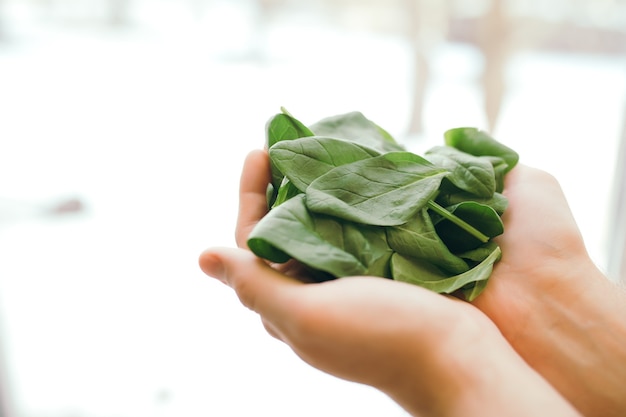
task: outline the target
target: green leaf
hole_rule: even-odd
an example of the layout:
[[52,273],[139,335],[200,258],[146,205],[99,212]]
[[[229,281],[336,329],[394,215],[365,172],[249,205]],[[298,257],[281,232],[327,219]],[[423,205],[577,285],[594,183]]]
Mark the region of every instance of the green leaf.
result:
[[395,251],[402,255],[425,260],[451,273],[458,274],[466,271],[470,268],[465,261],[456,255],[452,254],[436,232],[429,214],[426,209],[422,209],[411,219],[407,223],[397,226],[386,228],[388,244]]
[[436,218],[441,218],[441,222],[442,221],[446,220],[452,223],[471,236],[477,239],[481,242],[485,243],[489,240],[489,236],[486,235],[472,225],[462,219],[438,204],[432,200],[429,200],[427,205],[429,209],[431,209],[433,213]]
[[[265,127],[267,148],[270,148],[279,142],[297,139],[302,137],[313,136],[313,132],[292,116],[284,113],[278,113],[268,120]],[[274,163],[270,158],[270,165],[272,176],[272,184],[277,191],[283,179],[284,174]]]
[[499,215],[503,214],[508,206],[508,199],[503,195],[497,192],[493,194],[490,198],[481,198],[469,193],[462,191],[455,187],[450,187],[446,186],[447,180],[444,179],[440,188],[440,192],[437,196],[435,201],[439,204],[444,207],[452,206],[467,201],[473,201],[493,208]]
[[367,118],[360,112],[352,112],[344,114],[338,115],[326,118],[312,125],[311,128],[318,136],[326,136],[344,139],[356,142],[373,149],[381,153],[393,151],[403,151],[405,148],[398,144],[389,133]]
[[451,146],[461,151],[477,156],[496,156],[501,158],[506,162],[507,166],[506,172],[508,172],[518,163],[519,155],[515,151],[503,144],[497,141],[485,132],[474,128],[464,127],[449,130],[445,132],[444,137],[446,145]]
[[437,283],[450,277],[452,275],[445,272],[430,262],[426,260],[403,255],[399,253],[394,253],[391,259],[391,266],[392,276],[394,280],[414,284],[440,293],[446,291],[448,284],[444,284],[439,287]]
[[486,156],[482,157],[490,161],[494,169],[494,173],[496,182],[496,192],[502,193],[504,186],[504,181],[506,174],[508,171],[508,164],[502,158],[493,156]]
[[[470,302],[480,295],[487,285],[488,279],[475,282],[474,285],[467,286],[467,287],[462,289],[462,292],[465,299]],[[491,271],[488,272],[491,273]]]
[[267,207],[268,211],[271,208],[275,201],[277,197],[278,190],[276,189],[272,183],[269,183],[266,188],[266,197]]
[[496,190],[496,183],[494,169],[490,161],[486,159],[474,156],[451,147],[441,146],[437,146],[427,151],[425,157],[435,165],[439,166],[446,169],[452,173],[446,178],[458,188],[464,191],[482,198],[488,198],[492,196]]
[[503,233],[502,216],[509,202],[502,194],[505,175],[519,162],[517,153],[475,128],[450,129],[444,136],[446,145],[429,150],[426,159],[404,150],[387,131],[357,112],[329,117],[308,128],[281,107],[281,112],[266,123],[266,136],[273,179],[266,190],[271,211],[255,226],[248,241],[249,248],[258,256],[274,262],[299,261],[316,281],[352,275],[373,275],[413,283],[441,293],[462,292],[468,300],[473,300],[482,292],[501,252],[497,244],[489,239]]
[[293,258],[313,268],[327,272],[337,276],[360,275],[366,273],[367,269],[357,258],[325,240],[316,230],[316,223],[304,204],[304,194],[299,194],[272,210],[255,226],[248,239],[248,245],[252,252],[262,258],[275,262],[281,263]]
[[[385,228],[382,227],[362,225],[347,221],[340,221],[332,217],[323,215],[313,215],[316,231],[321,237],[334,246],[344,251],[353,255],[367,269],[363,274],[391,278],[389,261],[393,252],[388,243],[386,237]],[[332,271],[338,277],[342,276],[339,271]]]
[[296,195],[300,194],[302,192],[286,177],[284,177],[277,194],[275,198],[271,207],[274,208],[280,205],[286,201],[290,199]]
[[[450,207],[446,207],[446,210],[474,227],[490,239],[503,233],[504,229],[502,221],[497,212],[491,207],[471,201],[466,201]],[[454,253],[469,251],[478,247],[484,243],[479,240],[449,220],[443,219],[434,220],[436,230],[440,237],[450,249]]]
[[493,241],[490,241],[486,243],[475,249],[457,254],[458,257],[477,263],[479,263],[486,259],[495,249],[498,245]]
[[[483,261],[473,268],[461,274],[450,277],[446,277],[443,273],[433,266],[420,260],[405,257],[397,253],[392,256],[391,264],[393,279],[399,281],[411,283],[431,290],[440,293],[450,294],[458,290],[463,289],[468,297],[472,297],[467,301],[471,301],[480,294],[490,276],[493,269],[493,265],[500,259],[501,251],[497,246],[490,255]],[[465,291],[476,285],[482,286],[476,291]]]
[[399,225],[406,222],[418,212],[436,194],[442,179],[448,172],[436,167],[423,158],[409,152],[391,152],[379,156],[336,167],[312,182],[306,190],[307,206],[311,211],[334,216],[343,219],[371,225],[386,226]]
[[270,148],[275,144],[281,141],[297,139],[303,137],[314,136],[314,134],[311,130],[298,120],[292,116],[284,113],[280,113],[273,116],[266,124],[266,137],[267,147]]
[[305,191],[309,184],[335,167],[380,155],[376,151],[356,143],[340,139],[325,137],[313,136],[278,143],[268,150],[271,159],[281,172],[284,172],[291,182],[301,191]]

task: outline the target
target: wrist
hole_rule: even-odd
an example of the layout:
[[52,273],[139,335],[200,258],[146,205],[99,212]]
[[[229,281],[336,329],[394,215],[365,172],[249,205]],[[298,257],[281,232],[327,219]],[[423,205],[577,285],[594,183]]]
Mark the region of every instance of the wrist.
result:
[[464,381],[465,390],[457,404],[457,408],[452,415],[457,416],[501,416],[516,417],[546,415],[562,417],[580,416],[577,410],[551,385],[522,359],[502,337],[499,341],[492,340],[478,352],[474,359],[465,370]]
[[515,417],[545,415],[564,417],[579,416],[575,408],[564,399],[561,394],[524,361],[494,327],[494,334],[485,334],[484,330],[472,349],[470,348],[464,364],[456,365],[458,384],[463,388],[455,409],[451,416],[502,416]]
[[575,277],[560,280],[559,284],[547,291],[534,291],[528,316],[525,326],[507,337],[521,356],[579,409],[584,415],[608,417],[625,415],[626,400],[620,389],[626,376],[626,343],[626,325],[623,320],[626,315],[626,294],[609,280],[590,262],[577,268]]
[[428,360],[416,359],[415,363],[420,363],[420,367],[407,366],[403,384],[401,379],[384,391],[413,415],[456,417],[480,416],[484,417],[506,415],[510,417],[535,415],[572,416],[579,415],[567,401],[537,373],[527,365],[505,340],[495,326],[486,320],[477,325],[475,316],[462,323],[457,323],[451,330],[451,336],[441,340],[437,349],[431,349],[432,355]]

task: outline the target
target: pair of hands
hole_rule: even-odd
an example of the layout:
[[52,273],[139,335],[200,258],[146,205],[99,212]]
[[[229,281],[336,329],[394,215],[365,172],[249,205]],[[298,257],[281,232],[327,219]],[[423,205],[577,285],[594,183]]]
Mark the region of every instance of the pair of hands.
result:
[[[243,304],[259,314],[268,333],[286,343],[304,360],[313,366],[341,378],[374,386],[387,394],[414,415],[556,415],[571,416],[578,415],[571,403],[585,414],[609,416],[626,410],[618,408],[619,394],[604,396],[599,408],[596,392],[605,392],[608,381],[601,380],[595,388],[574,379],[585,375],[591,355],[581,357],[581,350],[589,346],[587,338],[580,342],[574,334],[589,334],[572,322],[571,306],[585,286],[591,285],[601,293],[607,284],[588,256],[578,229],[556,180],[543,172],[519,166],[508,174],[505,192],[511,205],[504,216],[506,233],[498,240],[503,253],[484,292],[471,304],[408,284],[372,277],[350,277],[318,284],[306,284],[297,264],[269,265],[246,250],[247,235],[266,212],[266,187],[270,179],[269,162],[266,152],[259,150],[251,153],[246,160],[241,178],[239,216],[236,229],[236,240],[240,249],[216,248],[205,251],[200,258],[201,270],[233,287]],[[589,297],[592,306],[603,301]]]

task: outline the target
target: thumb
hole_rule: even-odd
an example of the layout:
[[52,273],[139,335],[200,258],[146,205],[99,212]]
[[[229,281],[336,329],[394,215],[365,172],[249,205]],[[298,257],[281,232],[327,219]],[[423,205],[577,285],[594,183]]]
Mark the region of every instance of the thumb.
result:
[[213,248],[205,251],[199,256],[199,265],[201,270],[207,275],[217,279],[228,285],[228,281],[226,275],[227,272],[224,264],[225,262],[224,258],[227,254],[228,248]]
[[199,262],[200,268],[208,275],[217,279],[233,288],[243,305],[264,316],[272,316],[283,314],[280,310],[285,308],[285,297],[295,287],[303,284],[277,271],[252,253],[244,249],[226,248],[213,248],[207,250],[200,255]]

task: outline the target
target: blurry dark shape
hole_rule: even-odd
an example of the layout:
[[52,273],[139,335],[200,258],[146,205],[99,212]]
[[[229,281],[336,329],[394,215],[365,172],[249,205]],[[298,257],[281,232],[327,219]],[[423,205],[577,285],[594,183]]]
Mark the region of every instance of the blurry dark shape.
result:
[[83,210],[84,208],[82,201],[76,198],[72,198],[61,202],[55,205],[50,207],[49,212],[51,214],[62,214],[73,213],[78,212]]
[[0,222],[15,221],[20,219],[44,216],[65,216],[82,212],[86,209],[82,200],[75,197],[69,198],[57,198],[47,201],[29,201],[4,198],[0,198]]

